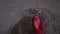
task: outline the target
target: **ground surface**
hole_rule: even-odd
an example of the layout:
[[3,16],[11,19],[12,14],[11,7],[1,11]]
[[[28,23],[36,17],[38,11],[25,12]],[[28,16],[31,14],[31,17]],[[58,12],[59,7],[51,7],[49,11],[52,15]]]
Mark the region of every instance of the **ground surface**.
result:
[[39,7],[44,7],[50,10],[52,10],[50,11],[56,15],[56,17],[57,23],[59,28],[58,28],[60,31],[60,25],[59,27],[60,21],[60,0],[0,0],[0,34],[9,34],[7,32],[13,25],[17,23],[18,20],[20,20],[22,15],[23,15],[22,11],[26,10],[26,9]]

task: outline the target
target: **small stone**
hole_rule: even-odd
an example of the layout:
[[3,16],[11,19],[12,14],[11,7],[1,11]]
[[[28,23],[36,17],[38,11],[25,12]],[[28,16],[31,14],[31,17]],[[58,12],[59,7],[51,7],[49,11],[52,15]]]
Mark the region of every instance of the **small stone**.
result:
[[42,11],[39,11],[40,14]]

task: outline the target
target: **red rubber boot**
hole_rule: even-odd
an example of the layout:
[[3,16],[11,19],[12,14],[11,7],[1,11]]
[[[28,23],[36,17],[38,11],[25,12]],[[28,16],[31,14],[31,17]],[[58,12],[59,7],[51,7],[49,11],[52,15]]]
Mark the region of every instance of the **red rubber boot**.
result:
[[32,24],[34,29],[34,34],[43,34],[43,27],[42,18],[40,16],[36,15],[34,15],[32,20]]

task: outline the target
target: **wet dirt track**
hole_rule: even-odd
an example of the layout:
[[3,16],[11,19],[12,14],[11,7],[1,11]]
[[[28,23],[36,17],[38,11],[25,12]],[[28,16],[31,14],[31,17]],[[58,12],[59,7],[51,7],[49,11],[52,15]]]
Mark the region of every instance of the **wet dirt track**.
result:
[[60,31],[60,25],[59,27],[60,23],[60,14],[59,16],[60,12],[60,0],[0,0],[0,34],[8,34],[9,29],[12,27],[13,27],[13,25],[17,23],[21,18],[23,14],[23,11],[30,8],[43,7],[48,9],[52,11],[51,12],[55,14],[56,16],[56,18],[58,26],[58,30]]

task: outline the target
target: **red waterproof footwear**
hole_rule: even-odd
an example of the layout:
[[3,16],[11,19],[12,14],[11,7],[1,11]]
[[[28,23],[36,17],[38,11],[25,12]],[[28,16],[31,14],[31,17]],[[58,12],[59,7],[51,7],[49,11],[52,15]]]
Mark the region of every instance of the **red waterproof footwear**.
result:
[[32,24],[34,29],[34,34],[43,34],[43,25],[41,16],[35,15],[34,15],[32,20]]

